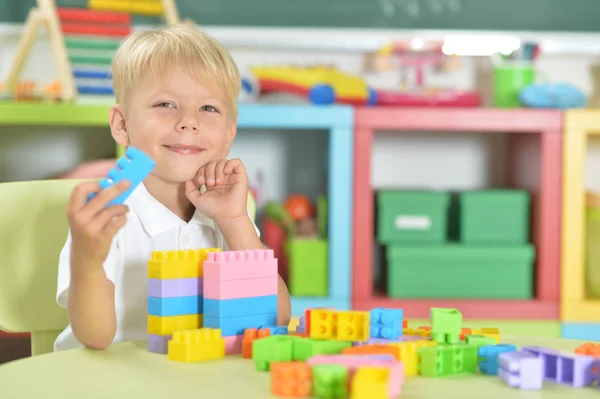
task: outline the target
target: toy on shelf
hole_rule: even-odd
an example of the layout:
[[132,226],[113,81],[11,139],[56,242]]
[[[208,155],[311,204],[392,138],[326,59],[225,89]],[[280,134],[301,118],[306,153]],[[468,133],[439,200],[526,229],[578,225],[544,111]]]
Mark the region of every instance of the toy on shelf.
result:
[[[376,105],[387,106],[424,106],[447,107],[477,107],[481,105],[480,92],[445,88],[425,87],[425,68],[432,67],[440,69],[448,69],[447,64],[454,64],[455,57],[445,55],[442,50],[443,43],[435,41],[431,42],[418,40],[408,42],[396,42],[385,46],[374,54],[369,55],[367,70],[376,72],[399,68],[401,76],[401,90],[394,90],[376,89]],[[414,71],[415,78],[411,85],[408,80],[409,73]]]
[[121,39],[131,33],[131,14],[163,16],[168,24],[176,24],[180,22],[174,0],[89,0],[89,8],[58,7],[55,0],[37,0],[37,7],[30,9],[25,25],[24,32],[21,38],[4,86],[8,95],[15,95],[18,91],[19,79],[34,44],[40,27],[45,27],[48,33],[55,65],[58,75],[58,82],[47,87],[40,95],[71,102],[81,95],[112,95],[110,67],[114,53],[118,47]]
[[258,80],[261,93],[280,92],[296,94],[308,98],[313,104],[326,105],[337,103],[355,105],[373,105],[376,101],[374,91],[369,88],[363,78],[346,74],[333,67],[319,66],[309,67],[263,66],[255,66],[250,69]]

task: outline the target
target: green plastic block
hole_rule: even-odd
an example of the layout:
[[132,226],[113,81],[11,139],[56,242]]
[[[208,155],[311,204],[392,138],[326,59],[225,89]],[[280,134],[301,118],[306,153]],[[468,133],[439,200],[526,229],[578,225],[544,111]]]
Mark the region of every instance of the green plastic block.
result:
[[443,345],[432,347],[427,347],[419,349],[419,374],[428,377],[439,377],[465,375],[475,373],[477,369],[477,349],[474,345],[462,344],[456,344],[452,345]]
[[268,371],[270,367],[270,362],[289,361],[293,361],[294,346],[294,342],[301,338],[299,337],[286,335],[274,335],[263,338],[254,341],[252,345],[252,358],[258,371]]
[[460,241],[469,244],[493,244],[514,245],[525,244],[529,242],[530,228],[530,196],[525,190],[481,190],[460,193]]
[[328,297],[328,241],[319,239],[294,238],[287,241],[288,264],[289,270],[289,282],[288,286],[292,296],[307,296]]
[[483,299],[532,299],[534,294],[534,275],[535,249],[532,245],[504,246],[493,246],[455,244],[435,245],[404,245],[391,245],[387,247],[387,288],[388,296],[395,298]]
[[428,191],[381,191],[377,197],[378,204],[377,217],[378,232],[377,237],[379,242],[384,244],[397,243],[441,243],[447,240],[448,209],[450,198],[449,193]]
[[120,40],[80,38],[67,37],[65,40],[66,47],[69,49],[83,49],[88,50],[92,49],[103,50],[117,50],[120,45]]
[[490,337],[486,337],[482,335],[466,335],[465,340],[466,344],[471,345],[473,345],[477,347],[489,345],[496,345],[496,343],[495,339]]
[[70,62],[74,64],[102,64],[109,65],[112,63],[113,55],[78,55],[70,54],[69,57]]
[[344,365],[328,364],[318,365],[311,368],[313,380],[313,396],[314,396],[320,399],[347,399],[349,392],[348,393],[349,371]]
[[431,308],[431,332],[432,340],[439,343],[456,343],[460,341],[460,337],[462,325],[462,314],[458,309],[446,308]]
[[352,346],[351,342],[327,340],[319,340],[308,338],[302,338],[295,341],[294,346],[293,360],[302,361],[307,361],[310,357],[318,355],[341,354],[344,349]]

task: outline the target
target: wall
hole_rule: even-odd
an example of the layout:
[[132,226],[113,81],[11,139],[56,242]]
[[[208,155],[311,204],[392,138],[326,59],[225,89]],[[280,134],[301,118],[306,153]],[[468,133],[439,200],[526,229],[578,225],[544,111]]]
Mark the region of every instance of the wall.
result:
[[[436,188],[461,189],[500,185],[505,179],[505,137],[468,134],[405,133],[401,135],[391,132],[379,132],[377,136],[374,151],[373,181],[376,187],[407,186],[426,186]],[[42,178],[64,170],[86,160],[111,156],[114,147],[107,129],[55,129],[24,127],[0,127],[0,181]],[[263,172],[267,197],[278,200],[288,193],[298,190],[307,190],[312,194],[318,191],[322,163],[309,162],[300,170],[295,163],[282,168],[283,161],[296,158],[322,160],[326,148],[322,138],[314,132],[303,134],[281,134],[275,132],[241,131],[231,155],[243,157],[254,185],[259,172]],[[244,35],[235,30],[214,29],[215,35],[231,45],[232,53],[242,71],[254,64],[306,64],[317,63],[332,64],[349,73],[359,73],[363,63],[362,57],[342,46],[326,51],[313,48],[290,50],[281,49],[281,43],[277,44],[277,49],[243,49],[238,46]],[[552,53],[541,57],[538,63],[539,74],[549,80],[570,82],[590,94],[592,82],[588,69],[595,60],[596,47],[581,54],[563,55]],[[430,80],[432,84],[451,85],[466,88],[480,87],[488,94],[491,89],[491,65],[488,57],[463,57],[463,69],[449,74],[433,74]],[[43,36],[34,47],[33,54],[35,61],[28,64],[23,79],[34,78],[43,84],[52,81],[54,74],[48,45]],[[5,76],[14,55],[19,29],[0,27],[0,81]],[[373,85],[390,87],[397,87],[399,76],[395,72],[366,77]],[[600,143],[593,143],[588,164],[596,170],[600,167]],[[570,42],[581,47],[582,40],[564,35],[553,35],[551,39],[567,48]],[[589,188],[600,191],[600,180],[593,172],[587,175]],[[320,32],[324,42],[345,42],[332,32]],[[357,46],[358,31],[352,31],[346,36],[348,45]],[[535,163],[530,160],[522,169],[526,180],[528,171],[534,169]],[[275,32],[270,34],[281,39],[286,35]],[[366,33],[361,43],[370,43]],[[303,41],[311,41],[305,34]]]

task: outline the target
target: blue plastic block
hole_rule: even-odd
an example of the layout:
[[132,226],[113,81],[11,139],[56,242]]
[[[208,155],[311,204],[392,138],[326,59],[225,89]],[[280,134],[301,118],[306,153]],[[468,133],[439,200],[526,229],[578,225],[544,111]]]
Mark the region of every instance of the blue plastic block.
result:
[[401,309],[374,308],[370,312],[370,337],[372,338],[395,339],[403,335],[403,310]]
[[153,297],[148,297],[148,314],[158,316],[173,316],[182,315],[203,314],[203,296],[184,296],[182,297],[171,297],[167,298]]
[[109,86],[104,87],[102,86],[94,86],[78,85],[77,90],[79,94],[84,94],[107,95],[113,95],[113,88]]
[[275,326],[271,327],[262,327],[262,329],[269,329],[270,331],[270,335],[288,335],[288,326]]
[[73,69],[73,74],[74,78],[89,79],[111,79],[112,77],[110,71],[92,70],[81,70],[75,69],[74,71]]
[[517,349],[515,345],[499,344],[501,345],[488,345],[482,346],[478,348],[479,366],[480,372],[491,375],[497,375],[499,368],[499,362],[498,358],[501,353],[516,351]]
[[261,328],[267,326],[272,326],[277,324],[277,313],[271,313],[267,314],[228,318],[203,317],[203,326],[209,328],[220,328],[222,336],[226,336],[243,335],[245,330],[249,328]]
[[[107,204],[109,206],[116,204],[123,204],[131,193],[153,170],[155,165],[154,161],[141,151],[133,147],[129,147],[125,154],[127,156],[120,158],[117,162],[117,167],[110,170],[107,178],[102,179],[99,183],[103,190],[125,179],[130,181],[130,188],[124,192]],[[92,198],[96,195],[92,194],[88,199]]]
[[273,313],[277,313],[277,295],[264,296],[244,298],[230,299],[221,300],[215,299],[204,299],[204,317],[226,318],[247,316]]

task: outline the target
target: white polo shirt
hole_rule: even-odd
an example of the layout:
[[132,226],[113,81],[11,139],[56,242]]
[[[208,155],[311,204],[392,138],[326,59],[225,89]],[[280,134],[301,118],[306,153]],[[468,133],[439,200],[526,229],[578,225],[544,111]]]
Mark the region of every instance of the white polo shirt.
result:
[[[153,197],[141,183],[131,194],[126,203],[129,207],[126,223],[115,237],[104,266],[106,277],[115,284],[115,305],[117,321],[117,329],[113,342],[147,339],[147,263],[153,250],[179,250],[203,248],[220,248],[227,249],[223,236],[212,220],[197,210],[190,221],[186,223]],[[67,308],[70,279],[70,262],[71,236],[70,230],[59,259],[57,290],[57,301],[60,306]],[[58,336],[54,346],[54,351],[83,347],[76,339],[70,325]]]

